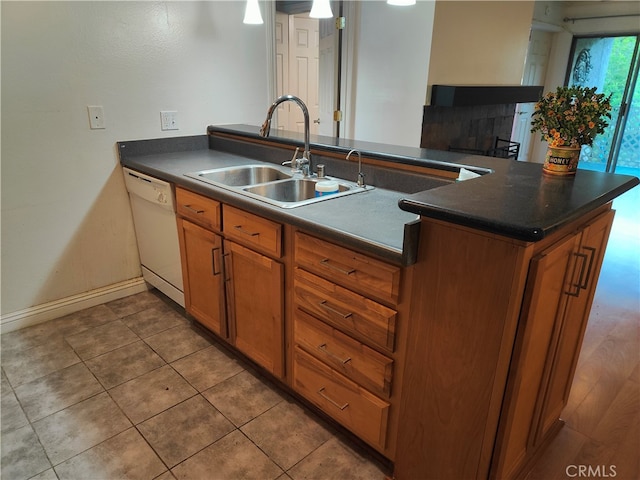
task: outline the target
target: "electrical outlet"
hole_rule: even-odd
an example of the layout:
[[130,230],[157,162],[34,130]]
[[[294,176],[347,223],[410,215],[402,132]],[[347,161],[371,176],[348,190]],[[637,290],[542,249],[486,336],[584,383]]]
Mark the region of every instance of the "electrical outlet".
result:
[[161,130],[178,130],[177,111],[161,111]]
[[87,106],[89,118],[90,126],[91,129],[105,129],[105,121],[103,107],[101,106]]

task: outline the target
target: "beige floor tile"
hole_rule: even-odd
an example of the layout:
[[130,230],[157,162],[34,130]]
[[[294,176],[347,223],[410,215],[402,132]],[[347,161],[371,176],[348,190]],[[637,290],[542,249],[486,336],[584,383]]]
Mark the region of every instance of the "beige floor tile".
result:
[[66,341],[61,338],[56,338],[48,342],[29,349],[17,351],[7,358],[3,359],[2,366],[8,379],[13,387],[23,384],[64,368],[80,362],[80,359]]
[[128,327],[142,338],[148,337],[174,327],[181,326],[186,326],[190,324],[185,317],[166,305],[158,305],[123,318],[122,320]]
[[72,458],[55,467],[56,472],[60,480],[77,480],[81,479],[100,480],[126,479],[131,480],[151,480],[162,474],[167,469],[135,428],[131,428]]
[[58,480],[58,478],[53,468],[51,468],[39,474],[30,478],[29,480]]
[[12,389],[10,388],[6,388],[3,384],[1,396],[0,411],[1,416],[0,425],[2,434],[19,428],[28,424],[28,421]]
[[172,469],[172,473],[179,480],[194,480],[198,479],[217,480],[263,480],[276,479],[282,474],[282,470],[274,463],[258,448],[240,432],[236,430]]
[[144,340],[148,345],[162,357],[165,361],[169,363],[210,346],[211,342],[190,326],[177,326],[146,338]]
[[85,365],[80,363],[17,387],[15,393],[26,415],[32,422],[70,406],[103,391],[102,387]]
[[119,299],[106,303],[107,307],[114,312],[117,317],[121,318],[156,306],[164,305],[158,294],[152,291],[146,291],[140,293]]
[[66,337],[66,340],[83,360],[87,360],[129,344],[139,341],[139,337],[132,331],[120,320],[116,320],[107,324],[99,326],[81,333]]
[[237,358],[233,357],[221,348],[214,344],[197,352],[173,362],[172,366],[199,391],[202,392],[211,387],[243,371],[245,367]]
[[21,480],[30,478],[51,468],[51,464],[47,458],[44,450],[31,426],[28,425],[8,433],[3,433],[1,439],[1,478],[9,480]]
[[296,404],[287,400],[283,400],[276,406],[240,428],[250,439],[284,470],[287,470],[332,437],[330,431],[314,417]]
[[164,365],[165,363],[147,344],[140,340],[138,341],[86,361],[87,366],[107,390]]
[[241,426],[283,401],[283,396],[265,381],[258,378],[250,372],[246,370],[226,380],[203,392],[203,396],[237,426]]
[[6,354],[11,354],[17,351],[26,349],[50,342],[56,339],[60,339],[73,334],[82,332],[94,327],[117,319],[114,313],[104,305],[99,305],[94,307],[70,314],[53,320],[5,334],[1,335],[3,362]]
[[54,466],[74,456],[131,427],[132,425],[107,393],[104,392],[33,423],[33,426],[50,460]]
[[104,304],[89,308],[64,316],[52,321],[53,325],[66,336],[73,334],[111,322],[117,319],[117,316]]
[[370,460],[357,453],[334,436],[310,454],[287,472],[293,480],[331,480],[338,479],[361,480],[384,480],[386,475],[391,473],[383,470]]
[[168,467],[171,468],[219,439],[234,430],[234,426],[226,418],[201,396],[197,395],[161,413],[138,425],[138,429]]
[[175,476],[169,471],[167,471],[162,474],[154,479],[155,480],[176,480]]
[[195,395],[197,392],[177,373],[170,366],[166,365],[111,389],[109,393],[132,422],[136,425],[165,410]]

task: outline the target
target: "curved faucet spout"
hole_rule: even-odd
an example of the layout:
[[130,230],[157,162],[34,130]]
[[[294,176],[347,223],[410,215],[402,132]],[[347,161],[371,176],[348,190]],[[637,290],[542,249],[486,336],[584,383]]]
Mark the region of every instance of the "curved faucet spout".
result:
[[267,117],[260,130],[260,135],[265,138],[269,136],[270,132],[271,120],[276,108],[282,103],[286,101],[292,101],[298,105],[301,109],[304,117],[304,150],[302,158],[302,161],[308,164],[309,170],[311,172],[310,157],[310,148],[309,113],[306,105],[298,96],[290,95],[283,95],[277,98],[269,108],[267,113]]

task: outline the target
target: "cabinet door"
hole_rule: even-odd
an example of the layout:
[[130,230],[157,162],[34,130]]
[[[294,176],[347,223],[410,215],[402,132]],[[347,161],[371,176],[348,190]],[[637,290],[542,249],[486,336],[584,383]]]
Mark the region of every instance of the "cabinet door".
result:
[[576,265],[574,277],[565,292],[568,302],[560,329],[556,350],[550,365],[549,380],[541,411],[540,421],[536,435],[536,443],[543,440],[547,433],[558,419],[567,403],[584,334],[608,238],[614,215],[614,211],[609,211],[597,218],[583,230],[580,247],[572,253]]
[[532,431],[536,425],[536,408],[540,394],[544,391],[543,379],[550,353],[554,349],[557,328],[564,314],[568,298],[565,293],[572,277],[573,253],[579,247],[580,233],[566,237],[543,252],[531,261],[523,314],[520,320],[517,343],[511,370],[518,373],[512,377],[506,395],[505,404],[509,405],[502,435],[502,453],[494,478],[511,478],[526,458],[531,444]]
[[283,280],[283,265],[265,256],[225,239],[224,245],[230,332],[232,341],[239,350],[277,377],[282,378],[284,369],[283,342],[284,331],[283,322]]
[[178,218],[179,237],[182,262],[185,299],[185,307],[188,313],[206,327],[224,339],[227,335],[224,296],[224,279],[222,273],[222,240],[220,236],[186,220]]

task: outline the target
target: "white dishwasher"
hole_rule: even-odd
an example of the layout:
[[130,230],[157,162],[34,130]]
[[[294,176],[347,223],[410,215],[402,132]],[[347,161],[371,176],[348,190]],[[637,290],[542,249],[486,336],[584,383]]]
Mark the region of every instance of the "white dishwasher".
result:
[[150,284],[155,287],[177,303],[184,307],[184,298],[177,225],[175,215],[174,198],[170,184],[166,182],[130,169],[123,167],[126,187],[129,193],[143,277]]

